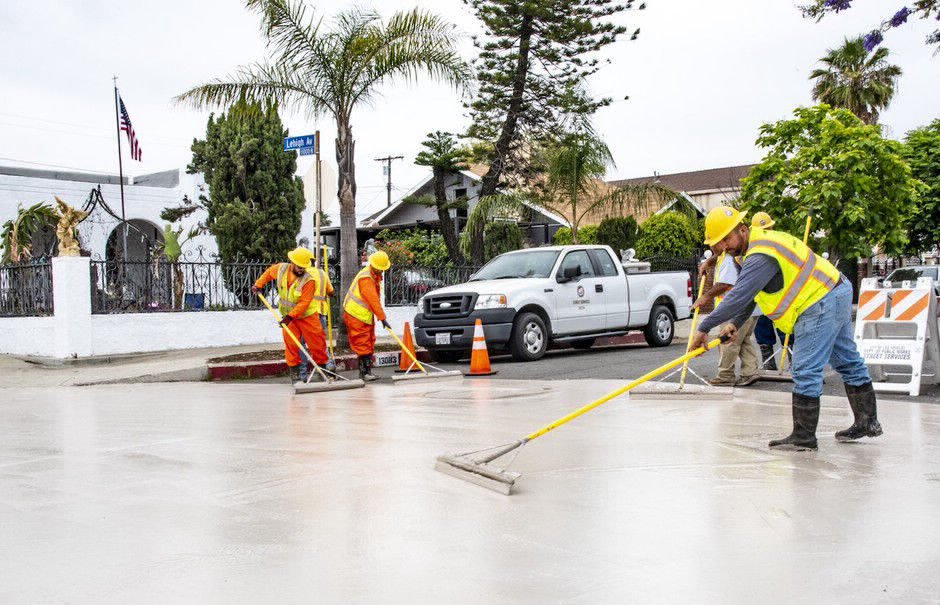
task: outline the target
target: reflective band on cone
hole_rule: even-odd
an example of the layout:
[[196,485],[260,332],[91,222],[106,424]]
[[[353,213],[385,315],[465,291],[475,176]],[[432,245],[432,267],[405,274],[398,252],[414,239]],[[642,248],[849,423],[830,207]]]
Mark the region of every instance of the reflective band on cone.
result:
[[[406,372],[410,369],[418,369],[411,356],[409,356],[403,349],[400,354],[400,359],[399,368],[394,372],[398,373],[402,373]],[[411,352],[414,357],[417,358],[413,341],[412,334],[409,322],[405,322],[404,329],[403,343],[406,349]]]
[[471,364],[470,371],[464,374],[467,376],[482,376],[496,374],[497,372],[491,369],[482,323],[478,318],[475,323],[471,359]]

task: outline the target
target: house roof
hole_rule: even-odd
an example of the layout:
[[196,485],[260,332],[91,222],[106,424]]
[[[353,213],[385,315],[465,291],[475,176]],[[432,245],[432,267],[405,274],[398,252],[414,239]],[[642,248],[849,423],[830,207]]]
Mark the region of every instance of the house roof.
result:
[[608,182],[615,186],[659,183],[677,191],[691,193],[718,190],[736,189],[740,187],[740,180],[747,176],[755,164],[742,165],[662,175],[656,175],[612,181]]

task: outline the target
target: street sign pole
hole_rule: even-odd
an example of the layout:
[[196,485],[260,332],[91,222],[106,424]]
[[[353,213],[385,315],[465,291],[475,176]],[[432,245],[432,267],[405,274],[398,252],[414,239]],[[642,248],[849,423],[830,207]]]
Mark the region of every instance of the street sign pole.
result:
[[322,209],[322,190],[321,169],[320,146],[320,130],[315,131],[315,140],[316,184],[316,198],[314,224],[315,228],[315,244],[314,249],[318,259],[321,249],[321,244],[320,225]]

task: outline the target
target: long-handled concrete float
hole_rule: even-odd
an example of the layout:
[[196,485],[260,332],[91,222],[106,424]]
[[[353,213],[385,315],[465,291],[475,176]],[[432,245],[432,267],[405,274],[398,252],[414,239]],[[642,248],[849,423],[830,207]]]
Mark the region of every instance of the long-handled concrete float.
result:
[[[366,386],[362,379],[348,379],[335,372],[331,372],[318,365],[296,336],[286,327],[281,326],[284,333],[288,334],[302,352],[309,362],[313,365],[314,371],[309,374],[306,382],[297,382],[293,385],[295,393],[299,394],[360,388]],[[280,323],[281,317],[262,294],[258,292],[258,297]],[[315,373],[321,377],[322,382],[309,382]]]
[[[702,346],[648,373],[625,386],[594,401],[519,440],[510,443],[475,451],[442,455],[437,458],[435,469],[442,472],[506,495],[510,494],[515,481],[521,474],[488,465],[511,452],[516,451],[527,443],[585,413],[671,369],[705,352],[707,347]],[[714,347],[728,338],[723,337],[714,339],[707,344],[708,348]]]
[[[420,372],[412,372],[410,368],[405,374],[391,377],[394,382],[402,381],[428,379],[463,377],[463,373],[457,370],[447,371],[427,363],[422,365],[417,359],[415,355],[404,344],[391,329],[387,328],[387,330],[399,345],[404,353],[411,358],[413,367],[417,367]],[[429,373],[425,366],[430,368],[435,371]]]

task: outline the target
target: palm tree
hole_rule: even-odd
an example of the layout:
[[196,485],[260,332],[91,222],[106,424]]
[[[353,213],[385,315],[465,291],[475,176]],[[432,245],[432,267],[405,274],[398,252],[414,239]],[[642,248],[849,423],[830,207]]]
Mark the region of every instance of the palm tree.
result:
[[[466,263],[459,247],[458,236],[449,212],[451,208],[465,207],[466,200],[457,200],[450,202],[446,199],[446,180],[447,176],[467,168],[464,150],[457,148],[453,134],[446,132],[437,131],[428,134],[426,140],[421,143],[426,148],[416,156],[415,164],[431,167],[433,172],[433,183],[434,195],[429,205],[435,206],[448,255],[453,263],[459,266]],[[415,199],[419,203],[426,203],[419,199]]]
[[813,99],[833,106],[847,109],[867,124],[876,124],[881,110],[885,109],[893,98],[896,88],[896,81],[903,71],[900,67],[886,62],[890,51],[886,48],[880,47],[870,54],[865,48],[863,38],[859,37],[851,40],[847,39],[841,47],[831,50],[820,60],[826,67],[812,71],[810,79],[815,81],[812,93]]
[[336,123],[335,153],[338,166],[338,195],[340,207],[342,289],[346,290],[358,268],[355,205],[356,201],[355,150],[351,119],[353,110],[374,100],[381,85],[397,79],[413,81],[423,74],[465,90],[471,76],[470,68],[459,56],[456,48],[457,34],[455,26],[429,12],[418,9],[395,13],[384,23],[374,11],[362,8],[349,9],[336,15],[331,31],[324,31],[321,20],[309,15],[302,0],[246,0],[246,7],[261,14],[263,32],[271,55],[267,61],[239,68],[234,74],[190,89],[177,97],[177,102],[186,102],[198,108],[227,106],[239,100],[277,105],[304,111],[309,118],[330,114]]
[[53,232],[59,218],[57,211],[48,204],[40,202],[25,209],[21,207],[18,208],[16,218],[4,222],[0,236],[0,244],[3,250],[0,262],[7,263],[24,261],[30,259],[33,253],[33,238],[43,230]]

